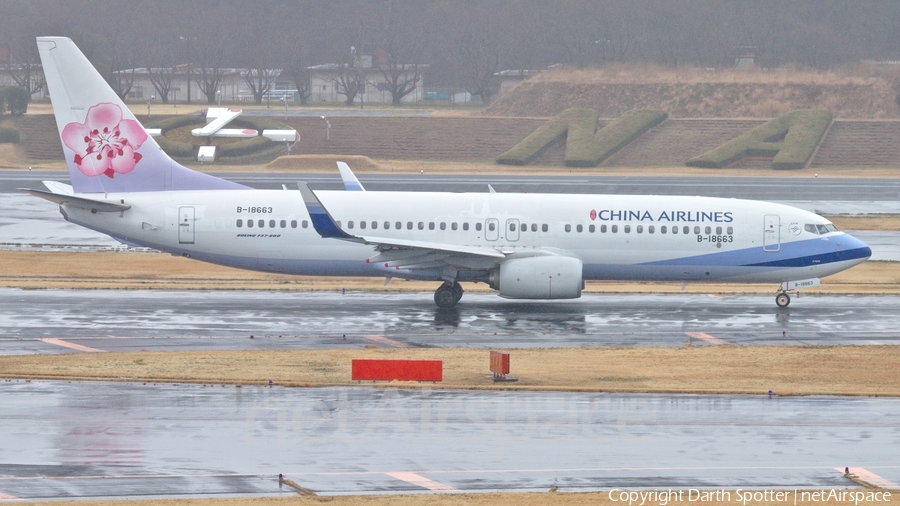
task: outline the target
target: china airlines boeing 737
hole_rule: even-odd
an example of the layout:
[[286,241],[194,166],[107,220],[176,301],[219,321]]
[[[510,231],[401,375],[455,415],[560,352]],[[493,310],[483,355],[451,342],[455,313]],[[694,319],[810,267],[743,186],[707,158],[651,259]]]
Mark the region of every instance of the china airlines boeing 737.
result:
[[439,281],[434,300],[439,307],[453,307],[462,297],[461,281],[486,282],[503,297],[517,299],[566,299],[579,297],[586,280],[782,283],[775,298],[778,307],[790,304],[787,290],[818,285],[820,278],[864,262],[872,253],[869,247],[818,215],[784,205],[756,201],[702,197],[365,191],[347,167],[340,167],[348,191],[311,191],[305,183],[298,183],[299,191],[254,189],[188,169],[167,156],[69,38],[42,36],[37,41],[72,185],[45,181],[48,190],[23,190],[59,204],[61,214],[70,222],[104,233],[128,245],[143,246],[203,261],[246,269],[302,275],[365,276]]

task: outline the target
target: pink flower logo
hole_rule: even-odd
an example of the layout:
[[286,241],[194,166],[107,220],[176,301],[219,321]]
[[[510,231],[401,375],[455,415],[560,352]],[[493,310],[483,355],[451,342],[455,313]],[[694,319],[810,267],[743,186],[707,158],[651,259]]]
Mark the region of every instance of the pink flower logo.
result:
[[116,173],[123,174],[131,172],[143,156],[135,151],[147,140],[147,133],[136,120],[122,118],[122,111],[119,106],[111,103],[100,103],[89,108],[84,123],[70,123],[64,127],[61,135],[63,143],[75,153],[74,161],[82,173],[90,177],[104,175],[112,179]]

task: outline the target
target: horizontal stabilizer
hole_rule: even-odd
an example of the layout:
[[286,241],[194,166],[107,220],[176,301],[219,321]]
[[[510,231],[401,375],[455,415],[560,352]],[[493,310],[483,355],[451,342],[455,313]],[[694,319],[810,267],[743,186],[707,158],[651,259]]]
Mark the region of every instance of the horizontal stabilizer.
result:
[[45,199],[56,203],[87,210],[94,212],[120,212],[130,209],[132,205],[102,200],[96,200],[68,194],[61,194],[43,190],[31,189],[24,189],[20,188],[19,190],[37,197]]

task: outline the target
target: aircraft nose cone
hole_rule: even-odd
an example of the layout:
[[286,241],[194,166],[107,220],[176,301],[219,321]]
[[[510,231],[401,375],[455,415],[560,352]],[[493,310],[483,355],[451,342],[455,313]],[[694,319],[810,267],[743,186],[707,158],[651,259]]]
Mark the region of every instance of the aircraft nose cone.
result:
[[845,234],[845,239],[843,240],[844,248],[843,248],[846,253],[850,254],[852,258],[863,260],[870,258],[872,254],[871,248],[864,242],[849,234]]

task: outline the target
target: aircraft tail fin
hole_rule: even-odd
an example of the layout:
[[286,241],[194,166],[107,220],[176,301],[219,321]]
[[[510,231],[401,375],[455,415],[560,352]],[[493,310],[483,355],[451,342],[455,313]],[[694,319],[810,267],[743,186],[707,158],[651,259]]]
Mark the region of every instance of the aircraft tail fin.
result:
[[172,160],[146,131],[116,93],[69,38],[61,37],[37,37],[37,43],[64,153],[73,188],[76,193],[113,192],[134,192],[176,190],[243,189],[248,187],[189,169]]

